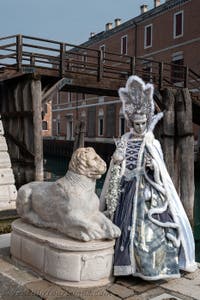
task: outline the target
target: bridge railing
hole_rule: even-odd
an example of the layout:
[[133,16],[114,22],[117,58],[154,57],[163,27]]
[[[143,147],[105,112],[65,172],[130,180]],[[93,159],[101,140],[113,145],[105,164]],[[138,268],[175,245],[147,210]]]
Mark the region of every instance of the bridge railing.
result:
[[71,75],[76,76],[88,76],[98,81],[105,80],[120,80],[127,79],[130,75],[134,74],[138,75],[148,82],[152,82],[160,89],[171,86],[182,87],[188,87],[192,92],[200,92],[200,76],[188,67],[180,64],[161,62],[149,59],[124,55],[87,47],[78,46],[67,43],[62,43],[57,41],[21,35],[13,35],[0,38],[0,75],[11,72],[33,72],[36,70],[42,74],[46,74],[52,76],[67,77]]
[[10,36],[0,38],[0,73],[6,72],[4,71],[6,70],[15,70],[16,68],[17,55],[16,46],[16,36],[14,35]]

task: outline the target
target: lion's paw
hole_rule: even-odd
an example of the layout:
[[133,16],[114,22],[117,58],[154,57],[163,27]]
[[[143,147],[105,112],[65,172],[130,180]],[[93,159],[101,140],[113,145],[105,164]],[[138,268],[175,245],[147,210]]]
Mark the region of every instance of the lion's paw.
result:
[[121,230],[114,224],[108,219],[107,219],[105,223],[104,221],[103,228],[106,234],[106,238],[111,239],[118,238],[121,234]]

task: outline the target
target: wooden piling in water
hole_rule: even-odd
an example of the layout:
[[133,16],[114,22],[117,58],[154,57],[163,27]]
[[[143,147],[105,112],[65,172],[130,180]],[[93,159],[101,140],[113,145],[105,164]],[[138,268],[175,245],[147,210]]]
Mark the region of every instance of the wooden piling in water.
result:
[[174,106],[175,100],[174,95],[172,89],[165,89],[163,93],[163,102],[165,106],[165,111],[163,121],[163,150],[165,157],[165,162],[167,166],[168,170],[169,173],[176,187],[175,168],[174,163],[175,159],[174,155],[175,155],[174,145],[175,133],[175,126],[174,128],[175,120],[175,115]]
[[193,225],[193,217],[194,195],[194,139],[193,134],[192,111],[192,103],[190,95],[188,89],[177,90],[176,99],[176,106],[175,104],[177,131],[177,148],[179,152],[178,158],[179,160],[179,193],[184,207],[187,213],[187,215],[192,225]]
[[35,80],[33,79],[31,83],[32,104],[33,106],[33,115],[34,135],[34,150],[35,158],[34,156],[35,170],[35,180],[38,181],[43,181],[43,152],[42,131],[42,100],[41,85],[41,81],[39,80]]
[[192,226],[194,223],[193,211],[194,203],[194,141],[192,124],[192,101],[188,89],[171,89],[169,88],[164,90],[162,95],[165,108],[165,112],[163,120],[163,151],[167,168],[182,202],[191,224]]
[[76,125],[75,134],[75,138],[74,143],[73,152],[77,149],[81,147],[84,147],[84,143],[85,127],[85,122],[81,120],[82,121],[78,121]]

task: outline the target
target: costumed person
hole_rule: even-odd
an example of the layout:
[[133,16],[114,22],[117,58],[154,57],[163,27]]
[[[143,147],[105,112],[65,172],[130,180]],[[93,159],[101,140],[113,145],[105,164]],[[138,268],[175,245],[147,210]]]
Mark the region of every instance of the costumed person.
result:
[[105,203],[105,213],[121,230],[121,236],[116,240],[114,260],[114,276],[130,275],[137,276],[147,280],[156,280],[164,278],[175,278],[180,277],[180,269],[190,272],[196,271],[194,240],[191,227],[181,202],[166,168],[163,158],[163,155],[159,141],[154,138],[153,131],[156,124],[162,117],[163,113],[154,114],[153,89],[153,84],[146,84],[137,76],[130,76],[126,84],[126,88],[119,88],[119,95],[122,102],[124,115],[130,128],[130,132],[126,133],[120,139],[115,140],[116,146],[105,181],[100,200],[102,210]]

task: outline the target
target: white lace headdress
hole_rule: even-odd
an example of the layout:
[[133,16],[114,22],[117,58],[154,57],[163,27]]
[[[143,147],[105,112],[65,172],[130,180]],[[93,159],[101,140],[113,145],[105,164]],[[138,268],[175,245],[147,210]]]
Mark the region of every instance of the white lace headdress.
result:
[[141,115],[141,117],[145,115],[147,120],[147,125],[148,127],[151,123],[154,115],[154,111],[155,107],[154,106],[153,95],[154,89],[153,85],[149,83],[147,85],[140,77],[133,75],[128,78],[125,88],[120,88],[119,91],[119,95],[122,102],[123,113],[125,117],[128,121],[133,121]]

